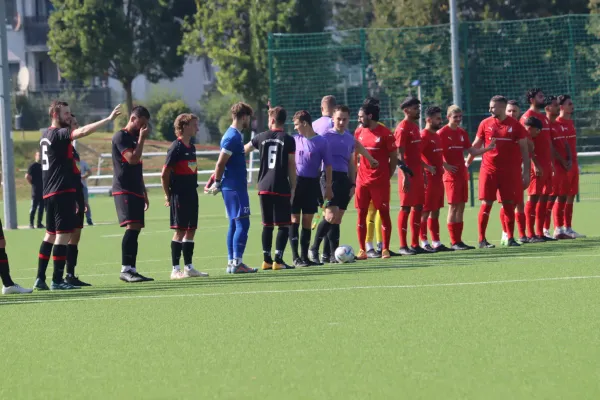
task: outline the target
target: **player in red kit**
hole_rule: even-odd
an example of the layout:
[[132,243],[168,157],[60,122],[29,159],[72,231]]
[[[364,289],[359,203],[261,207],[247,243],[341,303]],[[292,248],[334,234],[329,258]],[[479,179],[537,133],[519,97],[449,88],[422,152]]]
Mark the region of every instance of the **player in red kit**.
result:
[[[422,162],[425,169],[426,182],[425,187],[425,199],[420,227],[421,247],[428,252],[434,252],[449,251],[451,250],[441,243],[439,231],[439,218],[440,210],[444,204],[443,159],[443,153],[442,138],[436,133],[442,126],[441,108],[434,106],[426,109],[426,125],[425,129],[421,131],[421,136]],[[428,228],[432,237],[432,244],[429,244],[427,234]]]
[[558,97],[558,102],[560,106],[560,116],[556,119],[561,125],[563,130],[571,152],[571,156],[572,166],[568,173],[568,183],[567,200],[564,211],[565,225],[565,233],[573,238],[585,238],[586,236],[578,233],[572,229],[573,204],[579,188],[579,169],[576,145],[577,139],[575,126],[572,117],[574,110],[573,102],[569,95],[562,95]]
[[[549,122],[550,132],[552,141],[553,159],[553,188],[546,207],[546,217],[544,227],[544,236],[559,239],[572,239],[564,232],[564,210],[567,198],[568,188],[568,174],[572,167],[571,154],[570,148],[565,136],[563,126],[557,121],[560,111],[558,100],[555,96],[547,96],[545,110]],[[552,217],[554,215],[554,221],[555,231],[551,237],[549,230]]]
[[543,232],[544,222],[546,215],[546,209],[548,198],[552,191],[552,146],[551,142],[549,122],[545,114],[543,114],[539,111],[545,106],[545,98],[542,90],[538,88],[528,90],[526,97],[530,107],[523,115],[520,121],[524,125],[528,118],[533,117],[540,121],[542,125],[541,131],[535,136],[531,136],[534,146],[533,153],[531,153],[530,184],[528,188],[528,199],[525,208],[527,227],[527,232],[530,243],[537,243],[552,239],[544,237]]
[[462,120],[462,111],[458,106],[454,105],[448,108],[447,113],[449,123],[438,131],[443,151],[444,170],[443,181],[449,206],[447,223],[451,241],[452,250],[471,250],[475,248],[467,245],[462,241],[464,207],[468,199],[468,171],[464,159],[464,151],[468,152],[470,158],[479,156],[495,148],[495,140],[491,141],[489,146],[485,148],[472,148],[468,133],[459,126]]
[[[398,179],[400,203],[401,209],[398,216],[398,226],[400,241],[400,248],[399,252],[402,256],[420,254],[427,252],[419,246],[421,216],[425,199],[425,185],[421,155],[421,137],[417,123],[420,117],[420,101],[413,97],[407,97],[400,106],[404,113],[404,118],[398,125],[394,134],[398,151],[398,162],[402,172]],[[410,215],[410,220],[412,237],[410,249],[407,245],[407,232]]]
[[379,164],[376,168],[372,168],[368,162],[363,161],[358,165],[355,195],[355,206],[358,211],[357,231],[359,240],[360,250],[356,258],[362,260],[367,259],[365,244],[367,229],[367,216],[371,200],[379,213],[382,221],[383,241],[382,258],[390,258],[389,248],[391,233],[391,223],[389,211],[390,189],[390,180],[395,171],[397,163],[395,139],[390,130],[378,123],[380,111],[378,102],[364,103],[359,112],[358,117],[360,125],[355,132],[355,138]]
[[[482,203],[479,213],[479,248],[491,248],[495,247],[486,240],[486,231],[490,212],[498,190],[505,209],[505,219],[508,230],[508,242],[510,246],[518,246],[513,236],[515,218],[514,211],[514,206],[524,186],[529,184],[530,178],[528,168],[521,172],[521,159],[513,150],[513,143],[518,142],[523,163],[528,166],[530,163],[525,130],[516,120],[506,114],[507,100],[502,96],[495,96],[491,99],[489,109],[491,116],[481,122],[473,145],[476,149],[488,145],[495,139],[496,148],[484,154],[479,176],[479,197]],[[506,204],[513,205],[506,208]]]

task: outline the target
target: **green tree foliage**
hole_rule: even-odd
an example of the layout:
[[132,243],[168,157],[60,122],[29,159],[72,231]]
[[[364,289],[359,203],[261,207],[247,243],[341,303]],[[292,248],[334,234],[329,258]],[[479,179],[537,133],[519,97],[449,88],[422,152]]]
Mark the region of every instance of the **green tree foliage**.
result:
[[201,122],[205,124],[209,132],[212,142],[218,142],[221,136],[231,124],[230,108],[233,103],[235,103],[238,96],[227,94],[223,94],[214,86],[207,90],[200,101],[200,113],[199,117]]
[[52,60],[57,63],[64,77],[71,80],[88,80],[95,76],[108,76],[118,80],[125,90],[128,109],[132,108],[132,81],[139,75],[144,75],[151,82],[157,82],[161,79],[171,79],[181,75],[185,57],[177,52],[183,35],[180,22],[182,17],[193,10],[191,0],[168,1],[164,0],[117,0],[113,1],[77,0],[53,0],[55,10],[49,18],[50,29],[48,43]]
[[190,113],[189,109],[183,100],[177,100],[163,104],[157,113],[154,128],[157,132],[157,136],[158,136],[165,140],[172,141],[176,139],[174,127],[174,122],[177,116],[183,113]]

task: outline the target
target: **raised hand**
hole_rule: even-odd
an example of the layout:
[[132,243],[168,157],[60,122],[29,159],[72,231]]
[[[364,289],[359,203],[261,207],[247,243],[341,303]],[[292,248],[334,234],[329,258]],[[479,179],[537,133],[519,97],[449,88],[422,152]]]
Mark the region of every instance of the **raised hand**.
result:
[[121,109],[121,104],[118,104],[111,113],[109,117],[113,122],[118,116],[122,114]]

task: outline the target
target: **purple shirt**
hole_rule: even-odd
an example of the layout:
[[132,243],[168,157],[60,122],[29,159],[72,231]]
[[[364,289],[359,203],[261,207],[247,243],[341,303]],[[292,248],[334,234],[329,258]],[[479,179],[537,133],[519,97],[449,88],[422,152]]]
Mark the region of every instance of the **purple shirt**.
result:
[[312,125],[313,129],[318,135],[322,135],[334,127],[332,118],[328,116],[323,116],[318,119],[314,121]]
[[316,135],[309,139],[306,138],[298,134],[294,136],[296,143],[296,166],[297,176],[312,178],[319,178],[322,164],[326,166],[331,166],[331,156],[329,146],[327,141],[323,136]]
[[331,154],[331,160],[332,170],[345,173],[348,173],[348,167],[351,155],[355,150],[355,140],[353,135],[347,130],[343,133],[339,134],[336,130],[331,129],[322,136],[327,140]]

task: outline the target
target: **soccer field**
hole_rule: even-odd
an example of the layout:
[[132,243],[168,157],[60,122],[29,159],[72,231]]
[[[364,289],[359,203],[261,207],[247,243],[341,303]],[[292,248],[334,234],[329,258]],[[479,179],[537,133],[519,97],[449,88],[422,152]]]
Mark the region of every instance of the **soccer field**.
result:
[[[600,286],[597,202],[575,204],[574,227],[591,238],[550,244],[406,257],[287,271],[262,271],[250,276],[227,276],[225,239],[227,222],[220,197],[200,196],[200,228],[196,236],[195,266],[210,273],[210,278],[171,282],[169,215],[158,192],[153,192],[145,230],[140,238],[137,270],[158,280],[150,283],[128,284],[119,281],[122,230],[115,223],[114,199],[103,196],[90,199],[97,226],[83,229],[78,272],[93,288],[66,292],[0,297],[4,361],[0,365],[0,399],[85,399],[283,399],[596,399],[600,397]],[[42,230],[6,231],[13,278],[23,286],[33,286]],[[252,222],[245,261],[256,268],[262,259],[260,214],[256,192],[252,192]],[[350,210],[342,227],[342,243],[356,247],[356,211]],[[475,245],[477,208],[466,208],[465,241]],[[494,206],[487,237],[499,245],[498,205]],[[27,221],[27,201],[19,204],[20,223]],[[398,250],[395,212],[392,248]],[[443,242],[449,242],[442,222]]]

